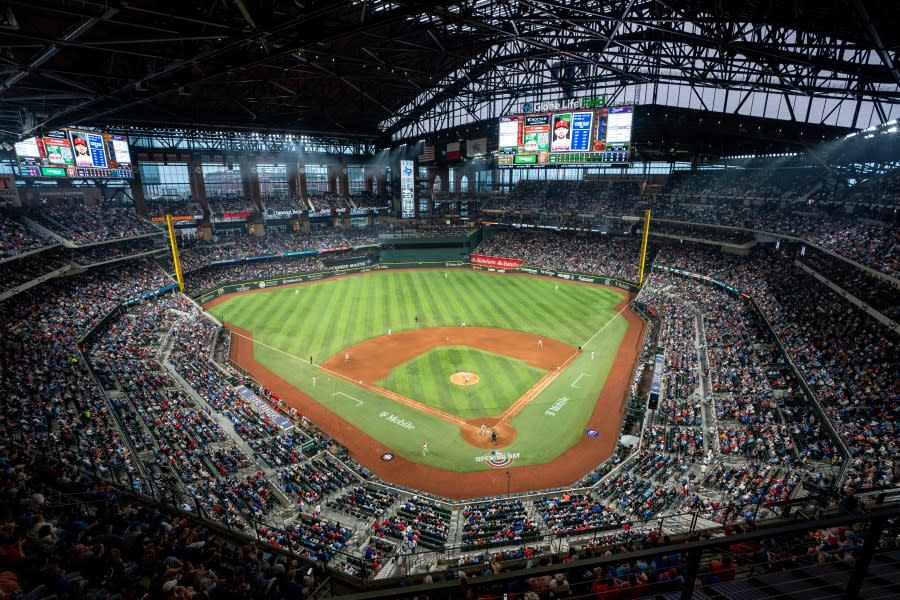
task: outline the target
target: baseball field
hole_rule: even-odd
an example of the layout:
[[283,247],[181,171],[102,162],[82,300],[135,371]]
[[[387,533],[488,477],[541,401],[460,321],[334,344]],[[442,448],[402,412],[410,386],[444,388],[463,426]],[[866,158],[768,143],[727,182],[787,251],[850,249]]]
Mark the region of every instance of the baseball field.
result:
[[542,469],[576,453],[578,466],[555,470],[551,485],[561,476],[570,484],[611,453],[621,420],[627,380],[634,364],[641,325],[627,307],[627,293],[618,289],[526,275],[489,273],[464,269],[419,269],[385,271],[336,277],[316,282],[224,295],[205,307],[232,331],[232,356],[235,361],[349,448],[358,460],[385,478],[429,489],[422,479],[440,473],[490,482],[483,491],[476,485],[446,496],[471,496],[504,488],[498,469],[507,474],[504,486],[524,489],[549,485],[517,477],[513,487],[509,473],[535,478]]

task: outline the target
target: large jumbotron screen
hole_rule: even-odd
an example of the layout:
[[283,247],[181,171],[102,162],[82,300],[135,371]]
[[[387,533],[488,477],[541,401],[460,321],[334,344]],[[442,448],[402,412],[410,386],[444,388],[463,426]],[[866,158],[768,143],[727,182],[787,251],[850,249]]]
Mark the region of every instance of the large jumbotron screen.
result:
[[628,164],[631,160],[631,138],[633,107],[628,106],[584,109],[566,109],[549,112],[526,113],[501,117],[499,124],[498,165],[502,168],[534,166],[567,166],[590,165],[596,166]]
[[64,178],[133,178],[133,168],[127,136],[96,131],[71,129],[53,130],[43,135],[25,139],[15,144],[15,148],[20,174],[25,177]]

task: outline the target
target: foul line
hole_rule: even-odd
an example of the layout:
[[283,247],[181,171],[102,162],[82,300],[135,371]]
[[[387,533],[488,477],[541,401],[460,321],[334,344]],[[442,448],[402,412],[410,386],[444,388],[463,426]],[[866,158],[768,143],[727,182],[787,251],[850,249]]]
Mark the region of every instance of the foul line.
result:
[[[409,407],[432,415],[463,427],[476,428],[463,420],[453,415],[421,403],[386,389],[360,382],[350,377],[315,364],[310,366],[372,392],[389,398]],[[550,372],[541,379],[502,413],[497,422],[498,425],[506,422],[517,414],[562,373],[566,366],[575,359],[579,352],[575,351],[555,370]],[[255,340],[251,337],[229,330],[232,334],[272,350],[299,361],[307,367],[307,362],[302,358],[265,343]],[[584,347],[593,340],[629,307],[627,303],[618,311],[583,344]]]
[[[566,359],[558,369],[547,374],[503,412],[498,420],[497,424],[501,424],[512,418],[526,406],[540,393],[549,386],[552,381],[561,374],[565,367],[580,353],[576,351]],[[622,308],[618,311],[581,346],[585,346],[593,340],[601,333],[630,306],[627,302]]]
[[580,390],[580,386],[576,385],[580,380],[583,377],[590,377],[590,375],[586,373],[582,373],[578,375],[578,376],[569,386]]
[[466,427],[476,430],[475,426],[458,417],[435,408],[421,403],[392,391],[367,384],[348,376],[314,363],[311,365],[304,359],[280,349],[229,329],[231,334],[244,339],[253,344],[257,344],[299,361],[305,367],[311,367],[357,386],[361,387],[378,395],[387,397],[406,406],[439,418],[462,427]]
[[349,394],[347,394],[343,392],[336,392],[331,395],[334,396],[343,396],[348,398],[356,402],[357,403],[357,407],[362,405],[365,401],[360,400],[353,396]]
[[469,425],[463,420],[453,415],[421,403],[395,392],[354,379],[350,376],[322,367],[318,367],[324,372],[379,395],[387,397],[409,407],[413,408],[419,411],[427,413],[460,426],[466,426],[474,428],[474,425]]
[[409,398],[388,390],[364,383],[351,377],[315,364],[309,365],[306,360],[290,353],[229,329],[232,334],[247,340],[253,344],[257,344],[299,361],[305,366],[309,366],[375,393],[389,398],[407,406],[458,425],[475,429],[475,425],[470,425],[460,418],[435,408],[423,404]]
[[244,335],[233,330],[229,329],[228,331],[233,335],[247,340],[253,344],[258,345],[277,352],[301,362],[305,366],[313,368],[320,368],[313,363],[309,363],[304,358],[296,356],[278,348],[254,339],[253,337]]
[[504,411],[496,424],[502,424],[516,415],[553,381],[562,373],[565,368],[579,353],[576,351],[569,356],[562,364],[558,366],[558,370],[553,370],[542,378],[531,388]]
[[581,346],[586,346],[592,341],[610,325],[616,318],[620,317],[623,312],[629,308],[629,304],[627,303],[618,311],[599,329],[586,341]]
[[[426,405],[409,398],[388,390],[360,382],[350,377],[326,368],[320,365],[310,364],[302,358],[275,347],[254,339],[250,336],[245,335],[229,329],[231,334],[244,339],[253,344],[257,344],[299,361],[305,366],[313,367],[323,372],[344,380],[354,385],[361,387],[379,395],[387,397],[406,406],[431,415],[460,426],[476,429],[476,427],[455,416],[435,408]],[[336,392],[333,396],[339,393],[343,394],[343,392]]]

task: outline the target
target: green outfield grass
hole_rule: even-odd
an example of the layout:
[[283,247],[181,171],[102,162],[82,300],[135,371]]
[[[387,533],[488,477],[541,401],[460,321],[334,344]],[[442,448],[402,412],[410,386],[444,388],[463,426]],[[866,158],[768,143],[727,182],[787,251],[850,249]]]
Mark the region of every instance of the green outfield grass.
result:
[[[386,334],[388,327],[397,333],[406,329],[458,325],[497,327],[527,332],[584,348],[554,381],[511,421],[518,435],[514,443],[503,449],[516,455],[515,465],[539,464],[555,458],[580,439],[628,326],[626,319],[616,316],[615,306],[626,297],[624,291],[545,278],[458,269],[447,270],[425,269],[388,271],[334,278],[302,286],[266,289],[234,296],[209,310],[218,319],[253,332],[255,359],[336,414],[357,426],[404,457],[454,471],[483,470],[489,468],[480,458],[485,452],[465,443],[457,426],[319,370],[317,365],[348,346]],[[499,375],[496,380],[473,386],[499,390]],[[421,442],[428,441],[431,453],[425,458],[421,455]],[[389,378],[403,379],[402,369],[396,369]],[[435,378],[446,380],[449,375],[441,371]],[[490,399],[498,409],[505,401]],[[314,373],[319,381],[315,388],[311,382]]]
[[[432,350],[394,369],[389,376],[377,385],[464,419],[470,419],[497,415],[501,413],[533,386],[546,372],[515,359],[463,346],[452,346]],[[458,372],[476,373],[480,379],[478,383],[465,386],[452,383],[449,376]]]

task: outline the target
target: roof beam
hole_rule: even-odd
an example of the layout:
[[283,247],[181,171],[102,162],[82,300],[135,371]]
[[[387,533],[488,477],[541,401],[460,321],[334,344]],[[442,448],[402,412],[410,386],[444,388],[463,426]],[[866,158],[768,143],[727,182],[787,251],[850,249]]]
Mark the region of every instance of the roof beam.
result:
[[[4,82],[0,86],[0,96],[4,95],[6,91],[22,79],[27,76],[28,72],[38,68],[57,54],[59,50],[59,46],[55,43],[51,43],[30,62],[27,66],[11,76]],[[62,42],[69,42],[78,38],[95,25],[100,22],[110,18],[119,12],[119,8],[108,8],[103,14],[98,17],[91,17],[82,21],[62,37]]]
[[875,47],[882,61],[887,68],[896,83],[900,86],[900,72],[894,64],[890,54],[886,49],[865,8],[860,0],[854,0],[855,6],[862,20],[868,37]]

